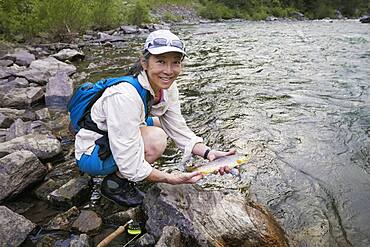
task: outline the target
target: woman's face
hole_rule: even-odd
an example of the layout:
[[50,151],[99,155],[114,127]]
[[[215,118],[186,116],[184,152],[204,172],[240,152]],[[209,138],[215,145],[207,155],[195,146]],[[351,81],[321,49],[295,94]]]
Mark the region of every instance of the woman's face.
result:
[[162,89],[168,89],[180,73],[182,68],[182,55],[177,52],[170,52],[166,53],[157,55],[150,55],[149,59],[145,61],[146,60],[141,60],[142,67],[146,70],[151,86],[156,94]]

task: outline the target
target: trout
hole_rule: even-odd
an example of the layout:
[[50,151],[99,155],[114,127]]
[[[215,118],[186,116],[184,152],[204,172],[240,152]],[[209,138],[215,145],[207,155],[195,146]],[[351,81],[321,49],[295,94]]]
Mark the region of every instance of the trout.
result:
[[216,159],[213,161],[209,162],[204,165],[200,166],[196,166],[190,165],[191,166],[186,166],[186,171],[190,172],[197,171],[203,174],[203,175],[207,175],[214,172],[219,170],[222,167],[228,166],[231,169],[242,165],[247,163],[251,158],[251,155],[246,155],[248,156],[243,155],[235,154]]

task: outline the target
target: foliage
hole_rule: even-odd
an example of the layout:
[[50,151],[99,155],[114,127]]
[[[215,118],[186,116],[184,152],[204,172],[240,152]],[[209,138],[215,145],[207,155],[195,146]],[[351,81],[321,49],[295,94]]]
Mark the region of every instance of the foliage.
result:
[[139,25],[143,23],[149,23],[151,19],[150,20],[149,8],[147,5],[144,1],[145,0],[138,0],[130,10],[128,14],[127,24]]

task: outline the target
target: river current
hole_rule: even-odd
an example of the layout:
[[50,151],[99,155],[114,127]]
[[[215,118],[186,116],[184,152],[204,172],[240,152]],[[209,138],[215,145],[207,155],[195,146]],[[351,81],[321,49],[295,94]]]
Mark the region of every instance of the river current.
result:
[[[282,225],[300,246],[370,246],[370,26],[354,20],[336,21],[325,20],[296,22],[291,21],[261,22],[232,22],[179,26],[173,29],[185,40],[188,54],[183,72],[178,81],[183,114],[191,128],[211,146],[219,149],[237,148],[239,152],[252,153],[256,156],[250,164],[242,167],[239,176],[228,175],[223,177],[212,175],[200,184],[208,188],[228,187],[242,190],[253,199],[267,206]],[[128,42],[122,49],[93,49],[94,61],[99,67],[89,71],[91,80],[104,76],[120,74],[122,66],[126,68],[139,56],[140,46],[144,40],[145,36]],[[164,159],[157,164],[163,169],[172,170],[177,169],[181,154],[172,144]],[[109,56],[111,62],[103,62]]]

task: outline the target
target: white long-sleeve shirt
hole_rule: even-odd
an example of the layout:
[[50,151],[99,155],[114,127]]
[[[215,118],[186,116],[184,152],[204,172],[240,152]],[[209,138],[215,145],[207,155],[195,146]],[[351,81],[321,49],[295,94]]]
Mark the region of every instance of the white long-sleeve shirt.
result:
[[[145,112],[142,100],[134,87],[128,83],[120,83],[111,87],[107,88],[103,94],[92,107],[91,112],[91,118],[101,130],[108,131],[109,143],[112,154],[120,173],[129,180],[136,182],[145,179],[151,172],[153,168],[145,159],[144,154],[144,143],[141,136],[140,127],[145,126]],[[188,127],[181,113],[177,86],[175,81],[168,90],[163,90],[162,101],[152,106],[150,115],[158,117],[162,128],[169,137],[173,139],[177,146],[184,151],[183,160],[189,159],[193,148],[196,143],[203,142],[203,139],[195,135]],[[82,129],[76,134],[75,147],[75,157],[79,160],[83,154],[91,154],[95,146],[95,141],[103,135],[86,129]],[[149,81],[145,72],[142,72],[138,77],[139,83],[154,96],[154,92],[150,85]]]

